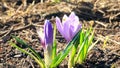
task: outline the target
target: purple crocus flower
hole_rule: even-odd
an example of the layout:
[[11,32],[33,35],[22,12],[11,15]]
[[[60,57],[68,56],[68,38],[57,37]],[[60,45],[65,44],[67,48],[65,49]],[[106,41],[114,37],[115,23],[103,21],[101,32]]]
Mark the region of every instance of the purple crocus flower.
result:
[[53,30],[51,22],[49,20],[45,20],[44,27],[44,29],[41,28],[41,29],[37,31],[38,34],[40,38],[41,42],[42,45],[45,50],[48,46],[52,46],[53,42]]
[[80,25],[79,20],[78,15],[77,17],[73,11],[69,16],[69,17],[66,15],[63,16],[62,23],[59,17],[56,17],[56,22],[57,28],[58,30],[61,34],[67,41],[68,42],[72,40],[72,39],[81,28],[81,23]]
[[44,57],[45,63],[47,68],[49,68],[50,63],[51,65],[52,59],[52,51],[53,37],[53,30],[51,22],[49,20],[45,20],[44,26],[43,30],[42,28],[38,31],[37,32],[40,38],[42,46],[43,46],[44,52]]

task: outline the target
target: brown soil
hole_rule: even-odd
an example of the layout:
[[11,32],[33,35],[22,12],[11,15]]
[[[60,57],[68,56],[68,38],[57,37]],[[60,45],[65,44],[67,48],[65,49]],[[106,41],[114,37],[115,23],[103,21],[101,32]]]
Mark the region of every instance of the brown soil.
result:
[[[0,1],[0,68],[39,68],[38,64],[30,57],[27,55],[22,53],[18,50],[14,48],[9,45],[8,41],[13,40],[15,39],[11,38],[11,35],[15,35],[26,41],[27,43],[39,53],[42,58],[44,58],[43,54],[43,50],[41,45],[40,44],[38,36],[36,30],[42,26],[44,22],[45,19],[50,19],[54,24],[54,18],[57,16],[61,17],[65,14],[67,14],[69,15],[71,11],[73,11],[79,16],[80,20],[85,27],[86,28],[91,25],[92,25],[95,30],[95,34],[94,43],[96,40],[100,40],[99,41],[91,51],[90,51],[86,60],[83,64],[77,64],[76,63],[75,68],[101,68],[119,68],[120,66],[120,7],[119,9],[120,1],[118,0],[114,1],[110,0],[96,0],[89,2],[87,2],[87,0],[84,1],[86,2],[61,2],[59,3],[43,2],[41,5],[40,0],[35,0],[35,3],[32,3],[32,0],[27,0],[27,2],[23,2],[23,4],[21,0],[7,0],[4,2],[5,1]],[[64,49],[65,44],[65,40],[59,35],[58,34],[56,38],[58,42],[58,51]],[[67,62],[65,61],[60,65],[59,64],[58,68],[66,68],[67,66]],[[106,44],[103,44],[107,37],[108,37]]]

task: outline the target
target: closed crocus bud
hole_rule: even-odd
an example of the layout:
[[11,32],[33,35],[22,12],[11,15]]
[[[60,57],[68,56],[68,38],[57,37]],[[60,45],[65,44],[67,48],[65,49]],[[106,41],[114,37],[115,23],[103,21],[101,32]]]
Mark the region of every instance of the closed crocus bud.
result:
[[56,17],[56,22],[57,28],[60,33],[67,41],[68,42],[72,40],[72,39],[77,33],[81,28],[81,24],[80,24],[78,16],[76,16],[74,12],[71,12],[70,16],[69,14],[69,17],[66,15],[63,16],[62,23],[59,17]]
[[44,29],[41,29],[38,31],[37,32],[39,36],[41,41],[41,45],[43,46],[44,52],[44,56],[45,60],[46,68],[49,68],[50,63],[51,65],[52,59],[52,52],[53,38],[53,30],[52,25],[49,20],[45,20],[44,27]]
[[41,41],[41,44],[45,50],[48,46],[52,46],[53,42],[53,30],[51,22],[49,20],[45,20],[44,26],[43,30],[42,28],[37,31],[38,34]]

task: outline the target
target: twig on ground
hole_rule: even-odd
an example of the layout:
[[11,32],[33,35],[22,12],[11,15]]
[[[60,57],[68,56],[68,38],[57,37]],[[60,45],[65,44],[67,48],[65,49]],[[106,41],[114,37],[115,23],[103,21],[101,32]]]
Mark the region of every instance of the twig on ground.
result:
[[[115,29],[110,29],[100,28],[92,28],[95,30],[102,30],[113,31],[120,31]],[[86,29],[87,29],[87,27],[83,28]]]
[[115,49],[108,53],[107,55],[114,54],[118,55],[119,57],[120,55],[120,54],[116,53],[116,51],[120,50],[120,48],[116,49]]
[[9,31],[7,31],[5,35],[3,37],[7,36],[8,35],[12,32],[14,27],[12,26]]
[[[5,33],[6,35],[12,32],[20,31],[20,30],[23,30],[26,29],[32,26],[35,26],[36,27],[36,26],[38,27],[39,26],[39,27],[42,27],[42,25],[37,25],[37,24],[28,24],[28,25],[22,27],[17,29],[13,29],[14,27],[11,28],[9,31],[8,30],[7,31],[5,31],[2,34],[0,34],[0,36],[4,35]],[[7,33],[7,34],[6,33]]]
[[[107,38],[100,35],[96,34],[99,36],[94,38],[99,39],[104,42],[104,40]],[[120,42],[118,42],[112,39],[108,38],[108,41],[110,41],[116,44],[120,45]]]
[[98,21],[95,21],[95,23],[99,24],[105,27],[105,29],[108,25]]
[[112,16],[111,15],[111,19],[116,19],[114,18],[120,15],[120,12],[116,14]]
[[34,65],[30,59],[30,56],[27,56],[27,61],[31,64],[32,68],[35,68]]

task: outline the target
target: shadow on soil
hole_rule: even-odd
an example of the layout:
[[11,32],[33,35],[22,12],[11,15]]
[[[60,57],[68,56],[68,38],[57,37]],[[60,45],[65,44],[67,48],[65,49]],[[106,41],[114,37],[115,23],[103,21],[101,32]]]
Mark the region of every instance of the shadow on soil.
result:
[[[106,18],[103,12],[102,14],[99,10],[95,9],[93,4],[88,2],[80,2],[77,6],[76,8],[72,9],[72,12],[73,10],[78,17],[79,15],[80,20],[88,20],[86,21],[95,20],[104,22],[108,22],[112,21],[110,22],[118,21],[119,22],[120,21],[119,17],[120,18],[119,14],[117,17],[118,18],[112,19],[108,18],[110,17]],[[69,15],[71,13],[59,12],[58,13],[54,13],[46,16],[44,17],[49,19],[53,16],[56,16],[61,17],[65,14]],[[104,7],[106,8],[102,8],[101,10],[108,14],[106,10],[110,9],[108,8],[110,7]],[[120,13],[117,11],[113,11],[115,12],[110,12],[113,13]],[[70,4],[72,4],[71,2]],[[74,3],[74,5],[75,5],[75,4]]]

